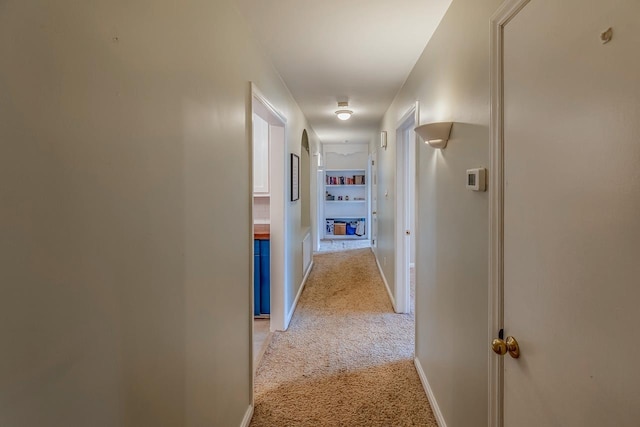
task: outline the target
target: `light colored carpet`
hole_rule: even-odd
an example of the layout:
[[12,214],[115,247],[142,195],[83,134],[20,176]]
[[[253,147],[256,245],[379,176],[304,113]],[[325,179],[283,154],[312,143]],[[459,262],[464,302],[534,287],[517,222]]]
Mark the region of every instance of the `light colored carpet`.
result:
[[256,374],[255,410],[251,427],[306,426],[408,426],[437,427],[436,423],[413,363],[414,331],[413,315],[394,314],[370,248],[350,251],[315,255],[313,268],[288,331],[275,333]]

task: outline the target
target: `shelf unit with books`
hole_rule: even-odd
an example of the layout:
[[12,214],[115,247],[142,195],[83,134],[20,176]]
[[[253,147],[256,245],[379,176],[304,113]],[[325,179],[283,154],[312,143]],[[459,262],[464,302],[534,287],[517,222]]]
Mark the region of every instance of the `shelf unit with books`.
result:
[[368,182],[365,169],[325,169],[324,174],[325,179],[324,214],[325,227],[324,238],[329,239],[367,239],[367,208]]

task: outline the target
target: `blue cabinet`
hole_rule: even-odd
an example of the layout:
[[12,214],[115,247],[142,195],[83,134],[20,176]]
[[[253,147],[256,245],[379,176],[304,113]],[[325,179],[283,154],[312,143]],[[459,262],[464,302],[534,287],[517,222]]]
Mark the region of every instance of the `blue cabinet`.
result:
[[270,314],[270,240],[262,240],[254,239],[254,316],[266,315]]
[[261,314],[270,314],[270,240],[260,240],[260,310]]
[[254,316],[260,315],[260,277],[261,273],[260,266],[260,240],[254,240]]

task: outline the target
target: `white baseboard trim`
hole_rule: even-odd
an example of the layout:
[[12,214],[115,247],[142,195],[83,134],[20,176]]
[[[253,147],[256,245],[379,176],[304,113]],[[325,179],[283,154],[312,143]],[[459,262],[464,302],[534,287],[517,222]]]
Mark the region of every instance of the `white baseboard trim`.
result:
[[391,291],[388,283],[380,264],[378,260],[377,256],[375,256],[376,263],[379,271],[384,283],[394,310],[395,313],[396,311],[397,313],[395,300]]
[[304,276],[300,287],[291,308],[287,314],[285,321],[284,330],[287,330],[296,308],[298,303],[298,301],[306,284],[306,282],[314,264],[313,259],[310,263]]
[[446,423],[443,416],[441,411],[438,405],[433,392],[430,386],[425,373],[417,356],[414,360],[414,364],[424,389],[426,393],[437,423],[439,427],[446,427]]
[[253,405],[249,405],[241,424],[240,427],[247,427],[249,426],[252,419],[254,409]]

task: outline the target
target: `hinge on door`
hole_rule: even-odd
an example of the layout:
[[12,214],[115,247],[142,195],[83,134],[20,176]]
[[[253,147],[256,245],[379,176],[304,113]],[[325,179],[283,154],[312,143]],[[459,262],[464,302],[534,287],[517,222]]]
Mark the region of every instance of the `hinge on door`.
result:
[[373,159],[371,162],[372,167],[373,166],[375,165],[375,161]]

